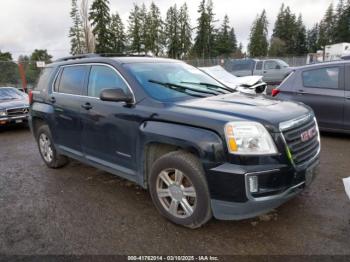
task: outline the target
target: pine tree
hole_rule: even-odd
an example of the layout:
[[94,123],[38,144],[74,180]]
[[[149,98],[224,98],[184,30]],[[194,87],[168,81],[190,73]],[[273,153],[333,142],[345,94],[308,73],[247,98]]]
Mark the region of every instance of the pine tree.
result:
[[148,32],[148,24],[147,9],[144,3],[141,6],[141,7],[138,14],[139,15],[140,27],[140,37],[141,47],[140,45],[141,52],[146,52],[150,50],[150,48],[147,44]]
[[142,45],[141,38],[141,24],[140,17],[139,12],[140,14],[140,9],[138,5],[134,4],[134,6],[133,10],[129,13],[128,28],[129,33],[128,35],[130,50],[132,52],[140,53],[141,51],[141,43]]
[[169,57],[174,58],[179,58],[181,54],[180,43],[179,38],[180,34],[180,30],[178,24],[178,12],[176,4],[174,6],[169,8],[167,12],[166,19],[166,27],[165,31],[167,36],[166,46],[167,48],[167,53]]
[[251,29],[250,37],[250,41],[248,46],[248,50],[251,57],[263,57],[267,55],[268,49],[268,42],[267,38],[268,32],[268,23],[265,10],[264,9],[260,16],[257,16],[256,20],[255,20]]
[[333,6],[332,2],[326,12],[324,17],[320,23],[319,28],[319,45],[324,48],[327,45],[334,43],[335,34],[336,26],[336,19],[334,13]]
[[307,50],[306,29],[302,19],[302,15],[300,14],[297,21],[296,26],[297,31],[296,35],[295,44],[295,54],[299,56],[301,56],[307,53]]
[[185,2],[180,8],[179,15],[179,19],[180,41],[179,46],[180,44],[180,50],[181,58],[187,56],[191,48],[192,44],[191,39],[192,41],[192,32],[188,10],[187,4]]
[[215,39],[213,22],[214,22],[213,4],[211,0],[206,1],[202,0],[199,6],[198,13],[200,14],[197,20],[198,25],[197,28],[197,33],[195,38],[195,42],[193,48],[193,53],[197,56],[203,58],[207,58],[211,56],[215,51],[213,47],[214,41]]
[[347,4],[343,4],[343,1],[340,1],[339,5],[338,5],[336,17],[338,17],[336,24],[335,32],[335,41],[338,42],[350,42],[350,1],[347,2]]
[[216,44],[216,50],[220,56],[221,55],[228,56],[235,52],[237,47],[236,38],[234,33],[234,29],[230,27],[229,23],[229,19],[227,15],[225,15],[223,22],[219,31],[218,32]]
[[70,39],[71,37],[71,54],[74,55],[79,54],[83,54],[85,51],[84,36],[83,34],[82,23],[77,4],[77,0],[72,0],[72,8],[70,14],[71,17],[73,21],[73,25],[70,29],[69,34]]
[[320,25],[316,24],[307,32],[307,48],[309,53],[315,53],[320,49],[319,42],[319,26]]
[[114,53],[124,53],[125,51],[126,43],[125,45],[126,37],[124,31],[124,26],[122,21],[118,13],[116,12],[115,14],[111,16],[110,32],[111,34],[111,52]]
[[[274,47],[279,40],[283,41],[285,44],[285,49],[286,55],[295,55],[299,52],[297,46],[297,38],[301,38],[302,28],[303,30],[303,25],[299,25],[297,20],[295,14],[293,14],[288,6],[286,8],[283,3],[278,14],[275,24],[272,36],[271,38],[275,40]],[[276,43],[276,39],[280,39],[277,41]]]
[[93,33],[96,39],[96,53],[107,53],[111,52],[111,45],[110,40],[111,38],[109,26],[111,21],[110,15],[109,2],[108,0],[94,0],[91,7],[89,14],[89,19],[93,27]]
[[159,9],[155,4],[153,1],[150,6],[149,11],[147,17],[147,28],[146,45],[147,49],[153,53],[157,56],[159,55],[162,50],[163,44],[163,22],[161,18],[161,14]]

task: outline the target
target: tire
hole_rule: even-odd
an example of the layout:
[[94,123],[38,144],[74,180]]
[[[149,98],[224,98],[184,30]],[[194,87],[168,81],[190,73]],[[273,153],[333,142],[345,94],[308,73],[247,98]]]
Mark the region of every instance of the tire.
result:
[[159,158],[152,166],[149,178],[149,184],[150,194],[154,204],[160,213],[172,222],[192,229],[200,227],[208,221],[212,217],[209,191],[203,168],[198,158],[188,152],[180,151],[176,151],[167,154]]
[[[43,160],[48,167],[51,168],[55,169],[60,168],[68,164],[68,158],[62,155],[58,154],[56,150],[54,145],[49,127],[46,125],[41,125],[36,131],[36,138],[40,154]],[[42,143],[46,141],[46,144]]]

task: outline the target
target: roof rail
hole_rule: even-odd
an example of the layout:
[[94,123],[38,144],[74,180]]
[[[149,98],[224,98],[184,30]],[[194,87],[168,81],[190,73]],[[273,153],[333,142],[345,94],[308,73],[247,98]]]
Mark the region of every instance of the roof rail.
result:
[[101,57],[154,57],[154,55],[152,54],[147,53],[143,54],[133,53],[103,53],[101,54],[97,54]]
[[64,57],[56,60],[53,62],[61,62],[71,60],[87,58],[99,57],[100,55],[92,53],[87,53],[89,54],[85,54],[70,56]]
[[56,60],[53,62],[62,62],[70,60],[82,59],[86,58],[103,57],[154,57],[154,55],[153,54],[145,53],[147,54],[128,53],[104,53],[100,54],[92,53],[87,53],[89,54],[85,54],[70,56],[64,57]]

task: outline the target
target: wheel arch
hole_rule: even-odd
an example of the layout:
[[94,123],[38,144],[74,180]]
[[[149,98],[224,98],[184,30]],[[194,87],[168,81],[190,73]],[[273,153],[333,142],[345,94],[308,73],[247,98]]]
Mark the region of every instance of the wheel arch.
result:
[[224,157],[223,142],[221,138],[216,133],[212,131],[195,127],[178,124],[152,121],[147,121],[140,127],[141,133],[141,147],[139,159],[142,159],[141,183],[146,189],[148,186],[148,179],[152,165],[155,161],[165,154],[171,152],[180,150],[188,152],[194,155],[203,163],[210,163],[222,161]]

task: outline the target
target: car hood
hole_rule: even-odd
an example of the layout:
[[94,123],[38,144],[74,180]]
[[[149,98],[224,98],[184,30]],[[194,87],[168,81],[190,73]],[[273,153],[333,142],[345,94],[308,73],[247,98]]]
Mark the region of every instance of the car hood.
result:
[[29,107],[29,103],[27,99],[18,99],[14,100],[0,100],[0,109],[6,109],[20,107]]
[[220,119],[226,121],[256,121],[262,123],[270,130],[274,132],[279,132],[279,123],[294,119],[312,112],[310,108],[302,104],[288,101],[282,101],[264,96],[251,95],[238,92],[232,94],[210,97],[202,99],[194,99],[178,103],[175,105],[183,110],[190,109],[193,113],[193,110],[198,110],[197,114],[210,116],[212,118]]
[[243,76],[245,77],[241,77],[237,78],[237,82],[238,81],[240,85],[249,86],[251,87],[256,85],[258,83],[262,81],[263,77],[264,76]]

